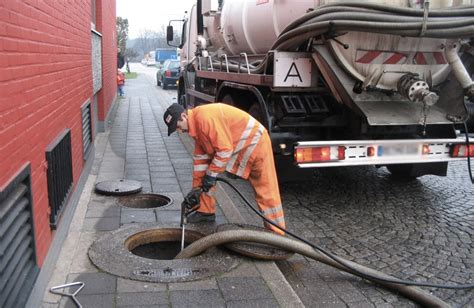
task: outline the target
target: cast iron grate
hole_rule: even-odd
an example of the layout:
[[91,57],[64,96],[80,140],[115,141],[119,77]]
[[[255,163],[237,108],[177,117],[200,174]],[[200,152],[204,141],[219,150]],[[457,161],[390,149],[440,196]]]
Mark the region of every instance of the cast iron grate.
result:
[[0,192],[0,307],[24,307],[27,299],[32,289],[39,271],[36,261],[34,236],[31,194],[30,173],[30,168],[28,165],[13,181],[9,183],[6,189]]
[[88,102],[81,108],[82,120],[82,124],[83,136],[82,134],[83,142],[83,156],[85,160],[87,158],[92,147],[92,119],[91,104],[92,103]]
[[70,129],[65,129],[46,150],[46,159],[48,166],[47,179],[49,204],[51,212],[50,217],[50,225],[52,229],[56,229],[60,216],[67,202],[73,187],[72,156],[71,151],[71,138]]

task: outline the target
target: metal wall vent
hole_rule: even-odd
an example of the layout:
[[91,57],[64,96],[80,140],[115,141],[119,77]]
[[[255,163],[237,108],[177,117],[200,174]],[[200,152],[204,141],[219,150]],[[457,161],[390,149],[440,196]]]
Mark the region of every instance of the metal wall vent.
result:
[[83,142],[83,155],[84,159],[87,159],[88,155],[89,154],[92,147],[92,117],[91,104],[92,103],[88,102],[81,109],[82,118]]
[[0,307],[24,307],[31,291],[39,271],[36,261],[31,195],[30,176],[30,168],[28,166],[9,184],[5,190],[0,192]]
[[50,224],[52,229],[56,229],[62,211],[67,203],[68,199],[73,187],[72,157],[71,144],[71,138],[70,129],[65,129],[47,149],[46,152],[46,158],[48,166],[47,179],[49,204],[51,213],[50,216]]

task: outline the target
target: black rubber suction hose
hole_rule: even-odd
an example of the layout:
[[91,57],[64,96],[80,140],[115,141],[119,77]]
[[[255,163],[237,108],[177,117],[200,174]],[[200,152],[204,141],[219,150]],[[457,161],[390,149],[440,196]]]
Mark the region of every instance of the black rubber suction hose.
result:
[[[211,234],[194,242],[188,246],[177,255],[174,259],[179,259],[190,258],[197,255],[214,246],[240,241],[260,243],[277,247],[285,250],[294,252],[331,266],[352,274],[365,278],[369,276],[377,279],[369,279],[410,299],[422,305],[429,307],[450,307],[449,305],[437,297],[426,292],[415,286],[408,286],[400,284],[385,282],[387,280],[394,280],[395,278],[372,269],[347,260],[343,261],[351,267],[344,266],[330,258],[316,251],[310,246],[304,243],[272,233],[252,230],[232,230],[228,231],[223,231]],[[365,275],[358,274],[363,272]]]
[[[341,265],[350,269],[357,273],[357,268],[351,268],[351,264],[346,260],[328,251],[320,246],[310,242],[302,237],[292,232],[281,227],[272,221],[266,218],[260,211],[256,209],[244,195],[234,186],[227,180],[223,178],[217,178],[218,181],[226,183],[230,187],[241,197],[245,204],[249,207],[260,217],[266,222],[272,225],[281,230],[287,234],[300,241],[310,246],[314,249],[320,252],[333,260]],[[397,279],[382,279],[370,276],[361,272],[360,271],[359,275],[369,280],[375,280],[383,282],[391,283],[408,285],[429,287],[451,289],[474,289],[474,284],[456,285],[446,285],[430,283],[417,282],[405,280]]]
[[211,247],[227,243],[239,241],[255,242],[272,245],[283,249],[304,255],[313,259],[368,280],[400,293],[412,300],[423,305],[434,307],[450,307],[446,303],[434,296],[420,289],[415,286],[421,286],[454,289],[470,289],[474,288],[474,284],[466,285],[442,285],[409,281],[399,279],[367,267],[358,264],[335,255],[297,235],[287,230],[282,228],[265,217],[254,207],[240,191],[227,180],[219,177],[217,180],[225,183],[233,189],[255,213],[267,222],[278,228],[287,234],[297,239],[297,241],[271,233],[248,230],[240,230],[224,231],[212,234],[194,242],[177,255],[175,259],[188,258],[199,254]]

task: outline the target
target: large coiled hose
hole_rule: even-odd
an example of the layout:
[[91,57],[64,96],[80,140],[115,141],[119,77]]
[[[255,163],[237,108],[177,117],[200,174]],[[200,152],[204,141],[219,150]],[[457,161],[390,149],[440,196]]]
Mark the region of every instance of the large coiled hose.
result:
[[[194,242],[188,246],[174,258],[179,259],[190,258],[200,254],[211,247],[228,243],[242,241],[260,243],[274,246],[285,250],[294,252],[355,275],[360,276],[358,273],[319,253],[310,246],[301,242],[285,237],[271,233],[251,230],[233,230],[229,231],[223,231],[209,235]],[[393,290],[414,301],[424,306],[433,307],[450,307],[449,305],[437,297],[426,292],[417,287],[379,281],[374,279],[374,282],[387,288]],[[349,264],[359,272],[363,273],[369,276],[384,279],[397,279],[393,277],[375,270],[344,259],[338,256],[338,258]]]
[[[287,51],[294,50],[310,38],[319,39],[327,35],[330,37],[338,33],[354,31],[413,37],[421,37],[449,39],[471,38],[474,31],[474,6],[471,5],[444,9],[430,9],[427,16],[425,11],[421,9],[395,7],[393,6],[363,2],[340,2],[328,4],[317,8],[292,22],[282,31],[270,50]],[[249,66],[249,71],[254,74],[262,74],[269,60],[268,55],[257,66]],[[234,72],[238,70],[238,65],[229,65],[225,67]],[[213,65],[218,68],[222,67],[217,60]]]

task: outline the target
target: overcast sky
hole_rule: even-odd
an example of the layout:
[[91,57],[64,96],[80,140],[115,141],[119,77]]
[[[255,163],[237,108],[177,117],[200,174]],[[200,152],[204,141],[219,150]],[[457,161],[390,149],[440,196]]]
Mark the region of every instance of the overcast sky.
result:
[[168,25],[169,19],[182,19],[185,11],[190,11],[191,6],[197,1],[193,0],[116,0],[117,10],[117,17],[127,18],[129,23],[129,38],[132,39],[138,37],[139,33],[144,30],[160,31],[162,25]]

